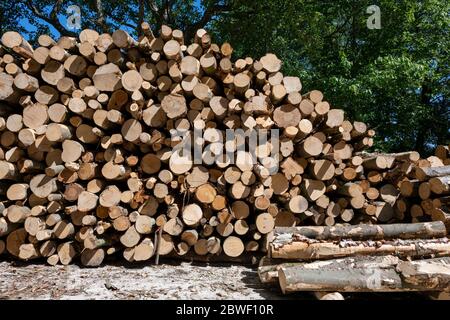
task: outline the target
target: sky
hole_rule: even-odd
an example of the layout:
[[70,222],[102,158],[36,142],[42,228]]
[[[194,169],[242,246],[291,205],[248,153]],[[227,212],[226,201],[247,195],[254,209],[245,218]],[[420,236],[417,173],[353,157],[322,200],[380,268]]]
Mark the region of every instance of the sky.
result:
[[[36,31],[37,29],[36,27],[31,24],[28,18],[23,18],[19,20],[19,25],[22,26],[28,30],[32,31]],[[41,19],[37,18],[40,21],[38,22],[46,25],[49,26],[52,38],[56,38],[56,39],[60,37],[60,33],[50,24]],[[58,14],[58,19],[61,25],[66,26],[67,26],[67,17],[71,15],[66,13],[64,14]],[[26,40],[30,40],[29,38],[29,34],[25,34],[24,36]],[[124,29],[129,29],[126,27],[120,27]],[[74,30],[72,31],[76,31],[78,30]]]
[[[32,25],[27,18],[23,18],[19,20],[19,26],[21,26],[28,30],[33,32],[37,30],[37,28]],[[23,34],[23,36],[27,41],[31,39],[29,39],[29,34]],[[53,26],[52,29],[54,29]],[[53,36],[53,31],[52,34]]]

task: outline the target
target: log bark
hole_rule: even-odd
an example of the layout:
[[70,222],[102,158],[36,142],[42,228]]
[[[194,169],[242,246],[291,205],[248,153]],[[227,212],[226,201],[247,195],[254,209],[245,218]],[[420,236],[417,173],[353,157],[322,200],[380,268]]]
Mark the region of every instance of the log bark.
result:
[[[353,292],[388,292],[411,291],[439,291],[446,290],[445,286],[448,286],[450,272],[447,266],[450,258],[441,258],[412,261],[402,261],[392,256],[383,256],[379,257],[349,258],[319,262],[307,263],[289,266],[280,266],[279,271],[279,279],[281,288],[284,293],[299,291],[330,291]],[[438,281],[429,282],[430,278],[440,279]]]
[[429,180],[430,178],[439,177],[450,175],[450,166],[443,166],[441,167],[417,167],[415,171],[416,178],[420,180],[421,181]]
[[286,228],[280,227],[275,228],[273,237],[276,244],[279,238],[282,244],[284,241],[289,242],[297,236],[296,235],[318,240],[337,240],[346,239],[361,240],[404,239],[428,239],[445,237],[446,233],[445,225],[440,222],[409,223],[397,224],[391,224],[369,225],[363,224],[351,226],[345,226],[345,225],[329,227],[323,226],[310,226]]
[[[55,247],[48,243],[42,248],[49,263],[71,263],[76,258],[89,267],[101,264],[105,256],[120,251],[127,261],[143,261],[171,253],[187,256],[196,252],[203,257],[222,254],[233,259],[267,249],[266,241],[274,227],[314,224],[331,226],[340,223],[444,220],[446,205],[434,196],[447,194],[447,188],[440,179],[426,179],[410,192],[398,192],[398,184],[414,176],[416,167],[440,165],[447,160],[446,148],[439,148],[438,156],[420,160],[417,153],[379,154],[356,153],[373,144],[374,132],[363,123],[346,121],[343,110],[332,108],[320,90],[314,90],[302,95],[302,80],[281,73],[282,61],[270,52],[257,61],[250,57],[231,59],[233,49],[230,44],[215,44],[204,28],[195,32],[193,44],[187,45],[182,32],[163,25],[157,38],[146,23],[141,23],[142,35],[136,40],[123,30],[100,34],[92,29],[81,30],[78,38],[65,36],[57,40],[43,35],[38,38],[38,47],[34,49],[17,32],[6,32],[2,38],[4,49],[0,48],[0,112],[0,193],[5,199],[0,204],[6,223],[15,227],[4,227],[5,236],[18,229],[25,228],[27,239],[15,247],[16,257],[30,259],[41,254],[41,241],[54,241]],[[253,147],[252,131],[257,129],[271,134]],[[191,151],[182,149],[187,141],[202,149],[201,158],[194,158]],[[224,144],[227,129],[243,131]],[[282,129],[279,137],[271,129]]]
[[342,240],[338,243],[328,242],[311,242],[311,240],[295,240],[291,243],[279,246],[275,244],[270,245],[271,255],[274,258],[290,259],[299,260],[317,260],[351,256],[366,255],[385,255],[390,254],[403,257],[445,256],[449,254],[450,245],[447,238],[440,238],[436,239],[388,240],[382,241],[379,245],[364,241],[350,241]]

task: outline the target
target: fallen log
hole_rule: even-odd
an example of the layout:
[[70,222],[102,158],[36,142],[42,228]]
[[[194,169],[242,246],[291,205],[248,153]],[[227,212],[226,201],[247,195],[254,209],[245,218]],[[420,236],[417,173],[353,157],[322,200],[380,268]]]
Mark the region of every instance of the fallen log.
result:
[[401,239],[418,239],[422,238],[426,239],[433,238],[446,237],[446,232],[445,225],[439,221],[434,222],[414,223],[374,225],[363,224],[357,225],[321,226],[282,227],[276,227],[273,233],[273,241],[276,245],[277,241],[287,242],[299,235],[312,239],[321,240],[339,240],[343,239],[364,240],[369,240],[392,239],[396,238]]
[[416,167],[415,172],[416,178],[422,181],[428,180],[435,177],[439,177],[446,176],[450,175],[450,165],[446,166],[434,167]]
[[450,257],[410,261],[403,261],[393,256],[381,256],[379,257],[356,257],[339,259],[285,266],[281,265],[279,269],[279,280],[282,293],[301,291],[327,291],[350,292],[389,292],[412,291],[448,291],[450,282]]
[[273,243],[270,244],[270,257],[275,258],[297,260],[319,260],[362,255],[385,255],[390,254],[403,257],[450,256],[450,244],[447,238],[430,239],[396,240],[370,241],[372,240],[359,241],[349,240],[343,240],[336,242],[322,242],[305,238],[306,239],[294,239],[292,242],[283,244]]
[[[210,35],[203,28],[196,32],[192,43],[185,43],[182,32],[163,25],[158,35],[152,33],[148,23],[141,23],[141,36],[137,40],[123,30],[100,34],[94,30],[82,30],[78,38],[64,36],[57,40],[41,34],[34,49],[16,32],[7,32],[2,36],[3,47],[0,51],[0,202],[0,238],[6,242],[6,250],[18,258],[31,259],[43,251],[49,264],[68,264],[79,258],[85,266],[98,266],[106,256],[118,253],[128,261],[144,261],[173,253],[185,257],[194,254],[201,257],[222,254],[233,259],[266,251],[269,236],[274,227],[304,225],[325,225],[365,223],[441,220],[448,222],[443,202],[435,198],[436,193],[446,194],[448,188],[442,179],[407,184],[406,180],[415,175],[412,168],[444,164],[447,159],[447,148],[439,148],[438,156],[420,160],[417,153],[355,155],[359,151],[372,145],[375,132],[362,123],[347,121],[343,110],[334,109],[318,89],[303,94],[301,78],[284,75],[281,71],[282,62],[273,54],[266,54],[258,60],[248,57],[232,61],[232,46],[213,43]],[[373,227],[365,226],[361,230],[322,231],[333,236],[352,231],[357,239],[369,239],[372,235],[387,239],[398,233],[398,238],[408,238],[417,230],[424,237],[441,236],[439,228],[372,231]],[[224,141],[229,129],[233,130],[234,136]],[[405,186],[399,195],[398,186],[401,181]],[[195,158],[189,153],[193,143]]]

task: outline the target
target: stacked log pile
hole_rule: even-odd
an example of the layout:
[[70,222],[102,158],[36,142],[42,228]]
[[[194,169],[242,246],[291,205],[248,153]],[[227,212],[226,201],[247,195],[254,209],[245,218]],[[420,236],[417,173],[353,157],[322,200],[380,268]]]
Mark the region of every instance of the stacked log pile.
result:
[[448,146],[438,146],[436,149],[436,155],[420,161],[411,173],[408,179],[404,179],[399,185],[401,195],[397,203],[397,208],[410,213],[413,221],[423,221],[431,218],[433,221],[443,221],[446,225],[448,230],[450,230],[450,168],[449,161],[450,155]]
[[[250,58],[231,60],[233,49],[228,42],[218,46],[204,29],[197,30],[193,44],[184,43],[183,32],[164,25],[156,37],[147,23],[142,23],[142,37],[136,40],[123,30],[117,30],[111,35],[83,29],[78,38],[62,37],[57,41],[46,35],[39,36],[38,46],[34,48],[17,32],[7,32],[1,37],[0,62],[0,206],[0,251],[24,260],[44,258],[51,264],[68,264],[78,257],[85,266],[98,266],[107,256],[118,255],[131,262],[167,255],[223,256],[235,258],[266,249],[267,236],[274,228],[313,224],[331,226],[337,223],[386,222],[402,221],[405,217],[395,204],[400,195],[397,185],[420,160],[416,152],[386,155],[364,154],[362,150],[373,145],[374,132],[363,123],[345,120],[343,109],[333,108],[318,89],[303,94],[300,78],[282,75],[280,59],[270,53],[258,60]],[[279,142],[272,136],[249,151],[249,141],[238,136],[230,141],[223,140],[227,129],[243,131],[279,129]],[[178,148],[187,141],[203,148],[199,164]],[[195,137],[195,130],[203,132],[200,137]]]
[[445,145],[447,146],[442,145],[438,145],[435,150],[435,157],[436,157],[441,160],[443,165],[448,166],[446,165],[450,165],[450,145]]
[[[426,181],[413,180],[411,181],[408,180],[402,183],[401,190],[403,198],[399,200],[403,206],[410,210],[411,215],[416,220],[422,219],[422,220],[431,218],[432,220],[445,222],[448,229],[450,226],[450,219],[449,212],[450,199],[448,189],[450,177],[446,174],[445,176],[439,176],[431,178]],[[432,168],[435,170],[449,169],[450,165],[445,167],[437,168]],[[413,192],[410,192],[410,188],[414,188]],[[431,172],[431,168],[428,172]]]
[[332,292],[379,292],[402,291],[448,291],[450,282],[450,244],[444,223],[440,221],[423,223],[324,227],[304,227],[276,228],[272,235],[268,256],[261,259],[258,271],[262,283],[279,284],[283,293],[299,291]]
[[[412,222],[437,221],[443,221],[448,225],[449,220],[447,216],[450,191],[450,166],[444,165],[446,153],[441,152],[447,149],[439,145],[435,152],[442,157],[432,156],[422,160],[417,152],[407,152],[396,154],[373,154],[363,153],[359,154],[367,161],[372,161],[370,171],[368,171],[366,177],[372,189],[365,196],[371,198],[372,191],[376,197],[379,190],[378,197],[386,202],[383,206],[382,217],[378,216],[378,221],[408,221]],[[368,205],[364,210],[372,210]],[[363,186],[367,181],[361,181]],[[376,199],[373,203],[377,203]]]

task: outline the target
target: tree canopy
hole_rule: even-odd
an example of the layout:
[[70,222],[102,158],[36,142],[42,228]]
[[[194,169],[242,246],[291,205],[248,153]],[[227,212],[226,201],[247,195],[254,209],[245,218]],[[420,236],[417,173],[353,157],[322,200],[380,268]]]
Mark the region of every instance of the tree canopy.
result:
[[[450,2],[443,0],[381,0],[377,1],[331,0],[320,1],[302,0],[274,0],[256,1],[234,0],[136,0],[132,1],[116,0],[87,0],[83,1],[45,0],[5,0],[0,3],[0,32],[16,29],[33,41],[39,34],[48,33],[55,35],[75,35],[81,30],[69,30],[65,24],[68,5],[78,5],[81,10],[81,26],[107,33],[121,27],[138,35],[138,27],[142,21],[147,21],[156,29],[165,24],[184,30],[189,41],[197,28],[204,27],[214,34],[216,41],[229,41],[234,47],[235,57],[248,56],[257,58],[268,52],[276,53],[284,62],[283,73],[298,76],[303,80],[304,92],[313,89],[321,89],[332,106],[343,108],[353,119],[368,122],[377,132],[376,148],[383,151],[400,151],[414,149],[425,155],[437,144],[450,143],[449,119],[450,114],[449,95]],[[367,22],[372,13],[366,9],[375,3],[380,9],[381,29],[368,29]]]

